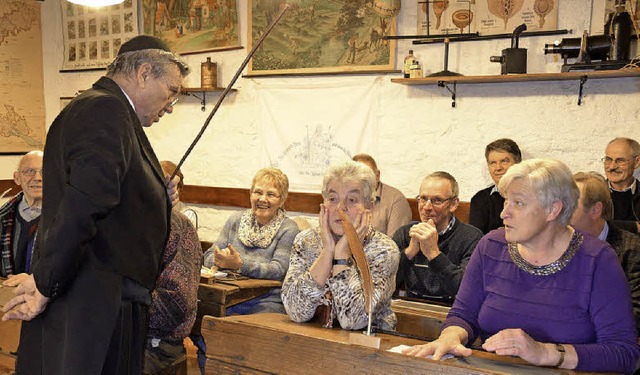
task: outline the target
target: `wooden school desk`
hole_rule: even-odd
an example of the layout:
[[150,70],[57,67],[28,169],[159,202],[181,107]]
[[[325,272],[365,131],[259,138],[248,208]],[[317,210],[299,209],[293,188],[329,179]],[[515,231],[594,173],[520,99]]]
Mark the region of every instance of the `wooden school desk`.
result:
[[[13,373],[15,368],[16,354],[20,337],[21,321],[12,320],[10,321],[0,321],[0,375],[9,374]],[[0,286],[0,306],[2,307],[14,296],[13,292],[16,287],[8,287]],[[6,279],[0,277],[0,283]]]
[[198,291],[198,308],[196,320],[192,332],[196,333],[200,331],[201,322],[204,315],[208,315],[218,317],[222,317],[226,316],[226,309],[230,307],[263,295],[267,293],[273,288],[280,287],[282,283],[280,281],[259,279],[246,279],[234,280],[231,278],[218,279],[211,283],[200,283]]
[[317,323],[292,323],[286,314],[256,314],[221,318],[206,316],[203,321],[202,332],[207,343],[207,363],[205,369],[205,374],[331,374],[383,374],[387,375],[422,374],[542,374],[573,374],[579,372],[530,366],[518,358],[504,357],[476,350],[472,356],[464,358],[454,358],[444,361],[434,361],[424,358],[411,357],[385,351],[400,344],[413,345],[425,342],[413,339],[381,334],[381,350],[348,343],[350,332],[337,327],[332,329],[323,328]]

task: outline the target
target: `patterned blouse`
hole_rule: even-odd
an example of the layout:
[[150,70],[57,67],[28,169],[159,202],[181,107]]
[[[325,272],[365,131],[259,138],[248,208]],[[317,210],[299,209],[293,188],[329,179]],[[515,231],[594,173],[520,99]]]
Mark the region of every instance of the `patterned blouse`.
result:
[[[308,271],[321,252],[322,244],[318,228],[312,228],[299,233],[294,242],[289,268],[282,287],[282,299],[289,317],[296,322],[305,322],[313,318],[317,306],[329,304],[324,294],[329,290],[333,297],[333,305],[332,316],[336,317],[343,329],[354,330],[367,327],[368,317],[365,311],[364,297],[361,278],[355,265],[348,268],[329,278],[324,286],[319,286]],[[372,235],[364,244],[364,250],[372,273],[374,294],[373,299],[373,324],[384,330],[394,330],[397,320],[391,308],[391,298],[395,288],[395,278],[399,262],[400,254],[397,246],[393,240],[380,232],[374,231]]]
[[149,318],[148,337],[161,339],[175,344],[180,343],[188,336],[196,319],[197,297],[202,261],[202,249],[195,228],[185,215],[174,209],[171,214],[171,226],[169,238],[163,255],[160,273],[157,279],[155,287],[151,294],[152,302],[149,312]]

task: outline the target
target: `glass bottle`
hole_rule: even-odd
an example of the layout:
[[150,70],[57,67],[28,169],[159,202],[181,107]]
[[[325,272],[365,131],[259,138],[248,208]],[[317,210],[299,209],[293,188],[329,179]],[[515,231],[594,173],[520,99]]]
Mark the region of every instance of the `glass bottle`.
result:
[[411,66],[414,62],[415,61],[415,57],[413,53],[413,49],[409,50],[409,54],[404,58],[404,66],[403,68],[404,78],[410,78],[410,74]]

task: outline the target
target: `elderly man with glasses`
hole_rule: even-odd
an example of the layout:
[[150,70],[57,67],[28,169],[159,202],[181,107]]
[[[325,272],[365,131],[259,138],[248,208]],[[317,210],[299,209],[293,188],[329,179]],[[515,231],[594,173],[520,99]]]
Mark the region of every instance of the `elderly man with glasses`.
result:
[[421,183],[420,194],[416,197],[421,221],[413,222],[398,229],[393,237],[401,252],[401,257],[396,279],[396,291],[405,290],[407,297],[452,304],[458,290],[464,271],[474,249],[483,234],[480,230],[457,219],[454,215],[459,203],[458,195],[459,191],[457,180],[447,172],[438,171],[426,176]]
[[[40,216],[42,200],[42,175],[43,155],[42,151],[31,151],[21,158],[13,175],[15,183],[21,187],[22,191],[3,205],[0,209],[0,273],[1,277],[23,276],[30,272],[32,251]],[[17,277],[12,283],[22,278]]]
[[640,191],[637,180],[634,176],[634,170],[640,166],[640,145],[636,140],[621,137],[614,139],[608,143],[605,152],[605,156],[601,159],[603,163],[614,206],[614,220],[632,221],[636,222],[640,221]]

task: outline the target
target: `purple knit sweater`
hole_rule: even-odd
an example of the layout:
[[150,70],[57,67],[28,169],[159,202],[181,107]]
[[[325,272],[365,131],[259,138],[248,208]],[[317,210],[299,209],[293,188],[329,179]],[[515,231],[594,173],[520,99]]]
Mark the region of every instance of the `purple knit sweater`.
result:
[[469,334],[469,342],[473,342],[478,335],[484,340],[502,330],[510,328],[520,328],[538,342],[571,344],[575,347],[578,357],[577,370],[593,371],[632,372],[640,353],[640,348],[636,343],[636,334],[628,284],[615,253],[606,243],[587,235],[575,255],[563,270],[548,276],[535,276],[521,270],[512,261],[509,254],[503,228],[489,233],[480,241],[469,262],[454,304],[442,328],[453,325],[463,327]]

